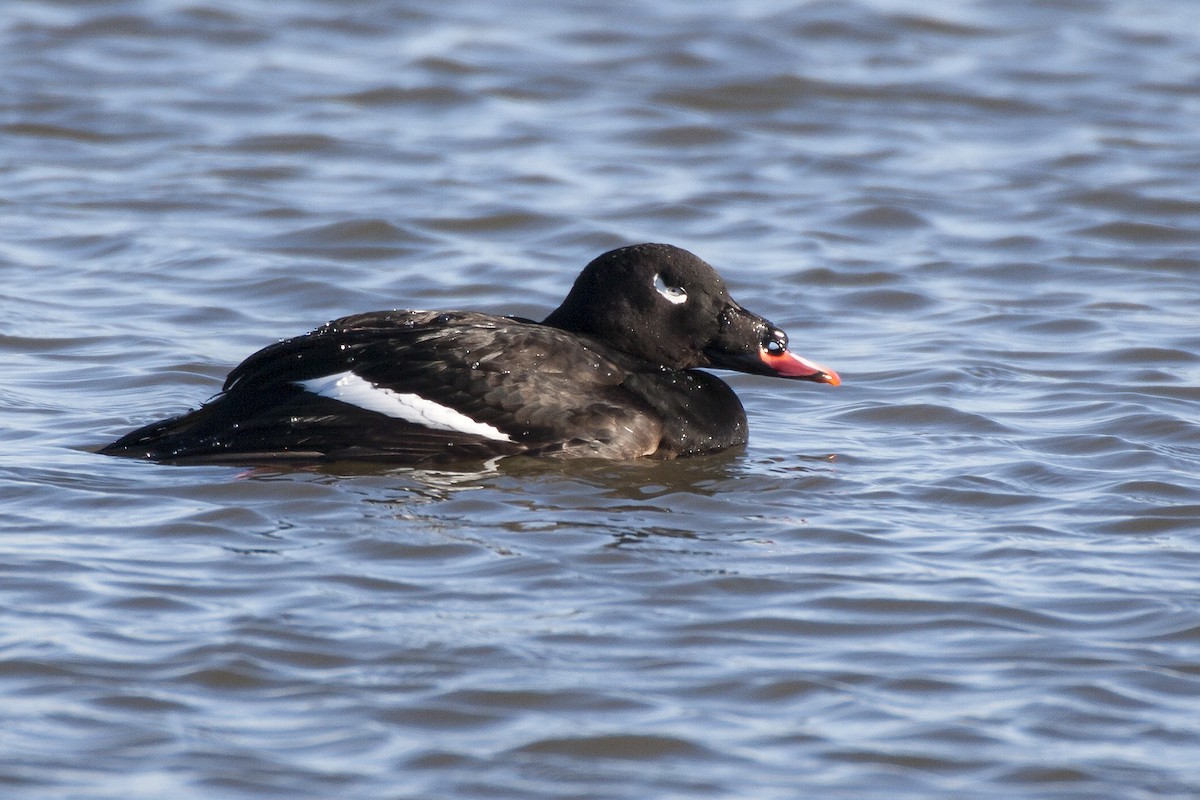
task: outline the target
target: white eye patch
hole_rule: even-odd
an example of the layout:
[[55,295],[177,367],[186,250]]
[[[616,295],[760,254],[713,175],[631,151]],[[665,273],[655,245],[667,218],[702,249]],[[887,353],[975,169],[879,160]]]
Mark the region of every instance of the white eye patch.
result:
[[687,301],[687,294],[686,290],[678,286],[667,286],[660,275],[656,274],[654,280],[655,290],[672,304],[681,304]]

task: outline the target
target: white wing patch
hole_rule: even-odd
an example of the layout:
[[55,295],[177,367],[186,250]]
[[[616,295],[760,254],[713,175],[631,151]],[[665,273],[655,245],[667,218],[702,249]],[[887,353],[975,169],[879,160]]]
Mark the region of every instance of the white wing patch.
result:
[[379,387],[350,371],[295,383],[307,391],[368,410],[434,429],[477,435],[499,441],[513,441],[510,437],[492,425],[476,421],[458,411],[412,393],[403,393]]

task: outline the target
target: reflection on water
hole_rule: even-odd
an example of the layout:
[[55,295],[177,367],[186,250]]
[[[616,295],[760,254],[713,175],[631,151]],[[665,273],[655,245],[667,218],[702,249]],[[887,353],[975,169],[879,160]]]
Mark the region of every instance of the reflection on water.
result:
[[[1186,1],[948,5],[923,2],[569,4],[280,4],[19,3],[0,22],[1,95],[0,332],[0,683],[5,797],[797,797],[1197,797],[1200,465],[1200,338],[1195,323],[1198,225],[1194,7]],[[845,380],[835,391],[731,375],[751,419],[747,449],[678,462],[548,464],[518,459],[473,472],[420,472],[341,464],[307,469],[174,468],[95,457],[90,450],[134,426],[202,403],[247,353],[347,313],[392,307],[471,308],[540,318],[559,301],[582,265],[602,250],[637,241],[670,241],[717,265],[739,300],[787,329],[796,349],[835,366]]]

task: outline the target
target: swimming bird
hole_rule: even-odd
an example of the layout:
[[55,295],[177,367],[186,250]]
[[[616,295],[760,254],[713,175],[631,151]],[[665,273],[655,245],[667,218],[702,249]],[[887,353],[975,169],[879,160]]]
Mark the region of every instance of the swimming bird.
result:
[[371,460],[411,465],[521,455],[555,458],[672,458],[722,450],[747,442],[747,419],[741,402],[730,387],[703,367],[840,385],[838,373],[792,353],[784,330],[735,303],[716,270],[691,252],[668,244],[639,244],[606,252],[584,267],[562,304],[542,321],[465,311],[394,310],[365,313],[334,320],[306,334],[272,344],[250,356],[229,374],[220,394],[193,411],[143,427],[102,448],[99,453],[174,463],[255,463],[287,461]]

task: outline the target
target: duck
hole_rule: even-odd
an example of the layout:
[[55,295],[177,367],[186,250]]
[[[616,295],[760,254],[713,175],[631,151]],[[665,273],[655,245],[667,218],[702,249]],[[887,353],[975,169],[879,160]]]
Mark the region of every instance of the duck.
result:
[[392,310],[362,313],[334,320],[308,333],[272,344],[248,357],[229,373],[220,393],[194,410],[137,429],[98,450],[100,454],[178,464],[370,461],[416,465],[522,456],[558,459],[667,459],[712,453],[748,443],[747,415],[733,388],[706,369],[721,369],[838,386],[838,373],[794,353],[783,329],[736,303],[716,269],[691,252],[669,244],[647,243],[611,249],[586,265],[561,304],[541,321],[469,311]]

